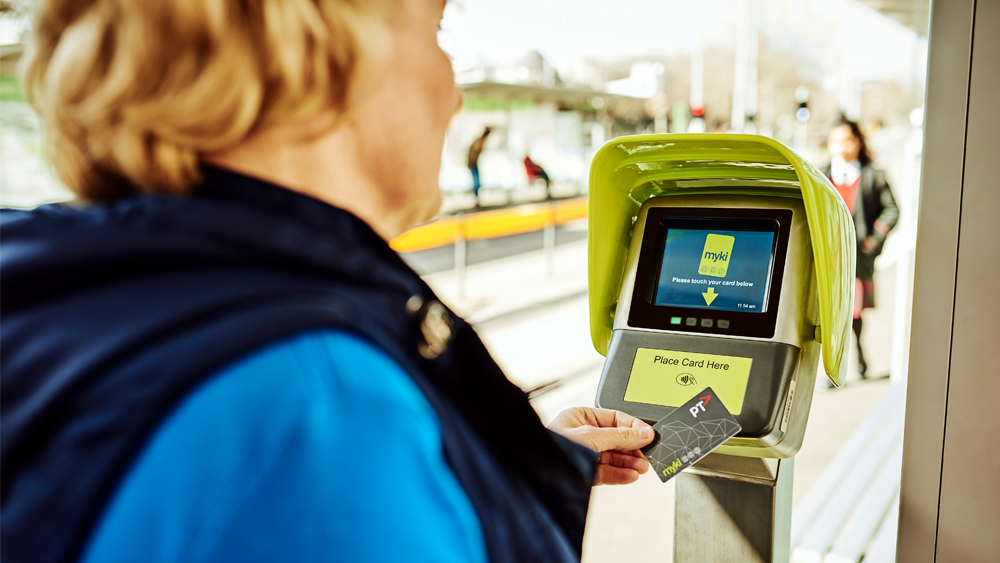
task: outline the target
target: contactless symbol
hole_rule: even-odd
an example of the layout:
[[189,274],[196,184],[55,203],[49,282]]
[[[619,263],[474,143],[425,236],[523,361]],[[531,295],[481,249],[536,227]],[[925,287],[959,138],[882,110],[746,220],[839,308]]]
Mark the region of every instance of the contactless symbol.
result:
[[688,386],[697,384],[695,377],[689,373],[682,373],[677,375],[676,379],[677,383],[683,386]]

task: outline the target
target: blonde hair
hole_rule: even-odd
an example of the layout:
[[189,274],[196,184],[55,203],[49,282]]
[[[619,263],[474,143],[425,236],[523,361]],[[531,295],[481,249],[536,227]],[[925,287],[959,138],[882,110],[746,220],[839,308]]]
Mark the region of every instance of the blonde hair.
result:
[[311,117],[331,108],[342,116],[351,106],[364,70],[377,55],[386,36],[384,3],[362,0],[49,0],[40,5],[24,70],[24,90],[45,124],[52,161],[58,175],[82,200],[111,200],[134,192],[184,193],[199,181],[198,155],[231,147],[256,129],[280,120]]

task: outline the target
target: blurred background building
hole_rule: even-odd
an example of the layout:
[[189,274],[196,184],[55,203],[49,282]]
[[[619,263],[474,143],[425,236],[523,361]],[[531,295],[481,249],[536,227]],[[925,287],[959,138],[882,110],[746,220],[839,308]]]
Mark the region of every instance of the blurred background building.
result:
[[[468,147],[487,125],[498,131],[488,139],[479,165],[487,200],[497,203],[544,197],[547,193],[532,184],[523,162],[526,155],[543,167],[553,181],[552,196],[585,193],[590,157],[608,139],[627,134],[702,131],[757,133],[777,139],[821,165],[825,160],[825,132],[841,114],[863,123],[881,164],[899,184],[905,174],[901,148],[918,122],[923,100],[926,60],[927,2],[902,0],[629,0],[611,4],[597,0],[510,1],[456,0],[449,3],[438,40],[453,59],[457,82],[467,91],[466,105],[451,127],[442,160],[440,187],[456,199],[446,209],[466,207],[472,183],[466,160]],[[6,205],[27,205],[69,197],[48,174],[36,124],[14,74],[30,21],[31,0],[0,1],[0,96],[4,109],[0,125],[4,174],[1,195]]]
[[442,188],[448,192],[464,191],[472,184],[464,163],[464,150],[486,125],[502,132],[489,140],[481,167],[484,186],[515,191],[529,184],[520,163],[526,153],[548,170],[553,178],[584,190],[590,157],[607,139],[626,134],[701,131],[758,133],[782,141],[821,165],[827,158],[824,145],[827,130],[842,114],[863,123],[884,166],[900,178],[904,173],[896,148],[919,123],[923,99],[926,59],[926,5],[907,1],[799,0],[625,1],[612,5],[596,1],[538,3],[520,0],[498,3],[469,0],[449,3],[439,42],[453,58],[458,82],[467,90],[468,102],[453,124],[442,166]]

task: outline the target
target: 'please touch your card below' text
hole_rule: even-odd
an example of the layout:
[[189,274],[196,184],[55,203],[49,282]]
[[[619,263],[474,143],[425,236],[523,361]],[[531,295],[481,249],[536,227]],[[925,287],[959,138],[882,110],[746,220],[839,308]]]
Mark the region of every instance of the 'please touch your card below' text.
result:
[[727,286],[750,287],[754,286],[754,282],[718,280],[696,279],[672,277],[671,281],[674,283],[697,284],[709,285],[713,286],[718,285]]

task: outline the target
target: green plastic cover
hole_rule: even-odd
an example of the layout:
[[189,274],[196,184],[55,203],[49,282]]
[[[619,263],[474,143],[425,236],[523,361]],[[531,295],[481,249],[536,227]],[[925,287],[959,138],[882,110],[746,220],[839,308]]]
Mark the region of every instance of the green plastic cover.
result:
[[818,289],[820,325],[815,335],[821,344],[825,372],[836,387],[844,384],[845,371],[840,368],[845,361],[853,310],[856,242],[853,220],[842,199],[827,178],[814,167],[785,146],[769,138],[753,135],[719,134],[663,134],[619,137],[605,144],[592,159],[589,188],[589,299],[592,342],[599,353],[606,356],[612,335],[614,315],[635,220],[641,206],[648,198],[661,196],[722,194],[773,196],[799,198],[803,201],[811,236]]

